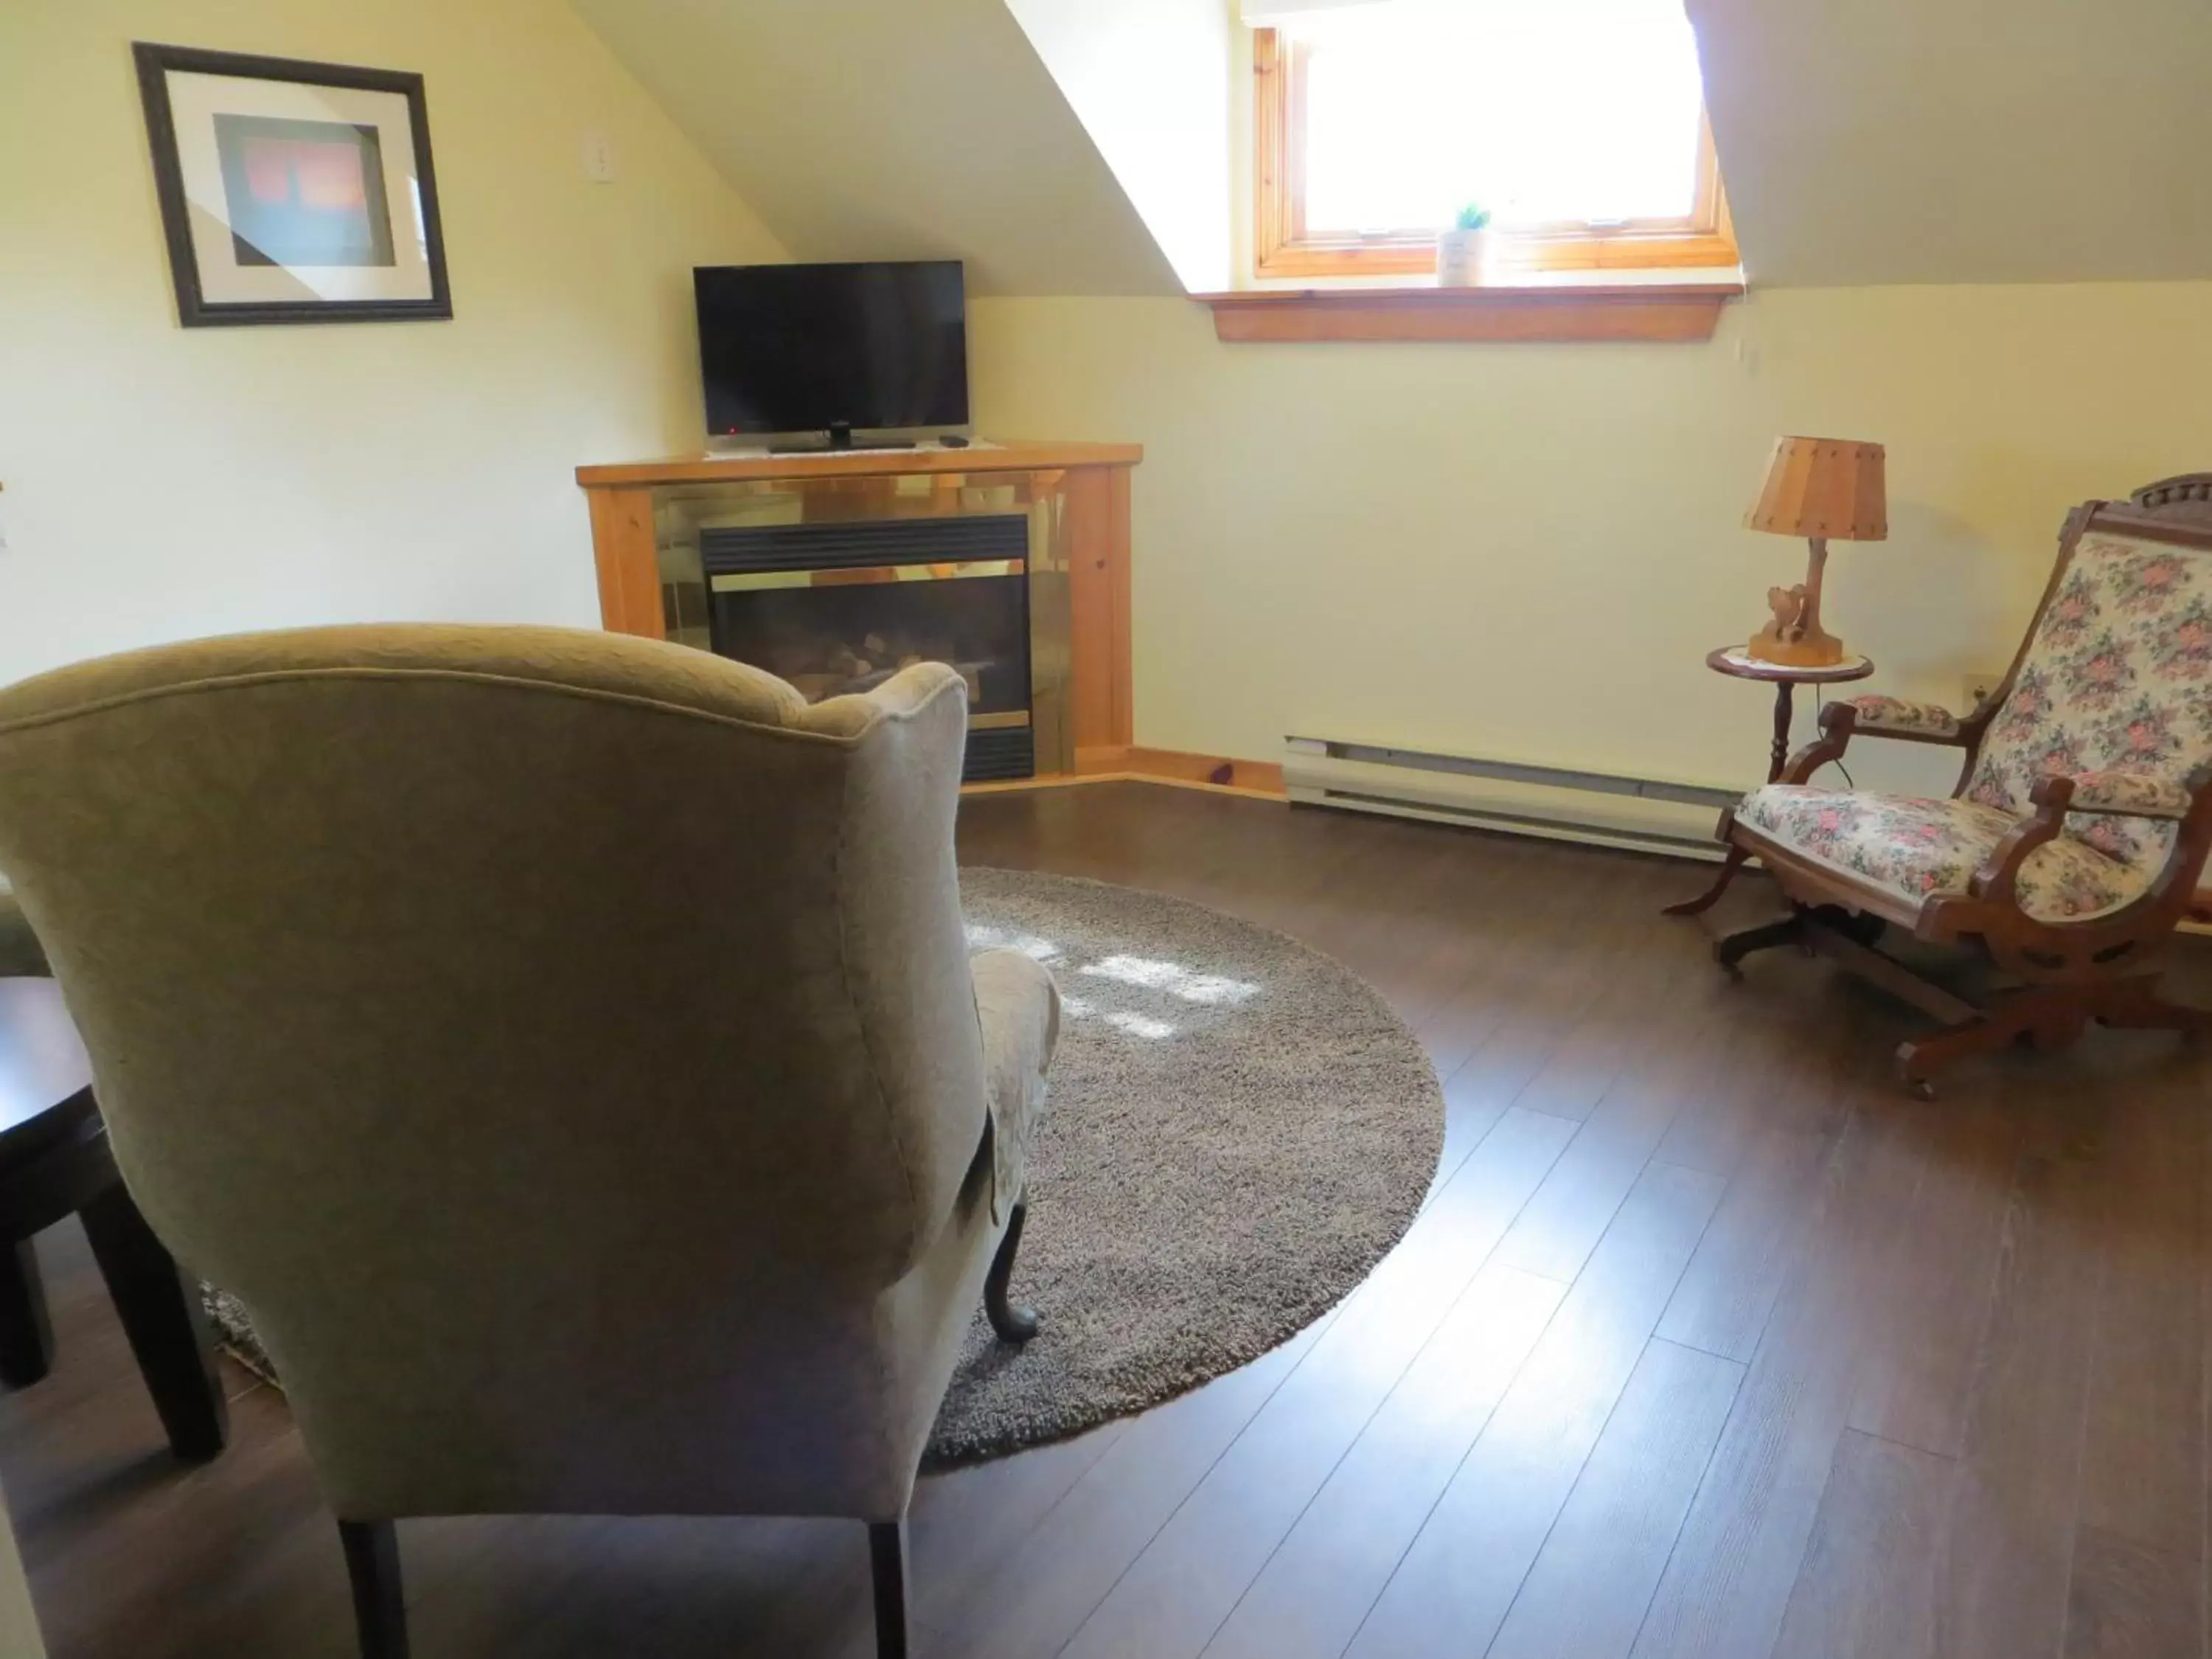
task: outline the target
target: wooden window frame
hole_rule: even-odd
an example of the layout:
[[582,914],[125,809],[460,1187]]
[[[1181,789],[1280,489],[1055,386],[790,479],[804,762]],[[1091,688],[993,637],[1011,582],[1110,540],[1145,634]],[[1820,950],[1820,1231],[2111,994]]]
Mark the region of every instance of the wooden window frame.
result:
[[[1409,230],[1350,236],[1308,236],[1304,224],[1305,63],[1311,48],[1266,27],[1255,32],[1255,276],[1259,279],[1434,277],[1437,269],[1436,230]],[[1533,228],[1512,234],[1504,264],[1509,278],[1557,271],[1734,268],[1740,261],[1708,120],[1701,123],[1697,202],[1688,220],[1632,221],[1597,228],[1583,222]]]

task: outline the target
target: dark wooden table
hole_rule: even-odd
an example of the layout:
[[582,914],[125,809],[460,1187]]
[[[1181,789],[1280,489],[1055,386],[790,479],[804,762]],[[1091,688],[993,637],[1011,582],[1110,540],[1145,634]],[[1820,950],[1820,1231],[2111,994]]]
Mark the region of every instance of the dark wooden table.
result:
[[[1705,664],[1712,671],[1733,678],[1771,684],[1777,687],[1767,783],[1779,781],[1786,763],[1794,716],[1794,690],[1798,684],[1825,684],[1862,680],[1875,672],[1872,659],[1855,655],[1836,665],[1813,666],[1785,665],[1751,658],[1742,646],[1718,647],[1709,653]],[[1710,888],[1700,896],[1664,908],[1668,915],[1695,915],[1711,908],[1718,901],[1745,862],[1747,855],[1731,845],[1720,872]]]
[[196,1282],[185,1276],[140,1215],[120,1180],[94,1099],[89,1064],[55,981],[40,978],[0,978],[0,1381],[19,1389],[43,1379],[53,1363],[52,1335],[32,1237],[73,1213],[79,1215],[141,1370],[177,1456],[203,1462],[222,1451],[227,1433],[226,1407]]

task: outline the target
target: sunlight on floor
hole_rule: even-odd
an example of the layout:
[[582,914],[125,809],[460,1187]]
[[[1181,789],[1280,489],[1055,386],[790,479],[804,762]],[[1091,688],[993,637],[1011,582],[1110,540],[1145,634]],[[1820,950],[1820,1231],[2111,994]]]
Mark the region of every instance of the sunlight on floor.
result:
[[[1159,1014],[1175,1012],[1177,1003],[1189,1008],[1222,1008],[1245,1003],[1261,993],[1262,987],[1255,981],[1200,971],[1171,961],[1124,954],[1111,955],[1095,963],[1071,965],[1062,947],[1047,938],[1005,928],[971,923],[966,930],[972,950],[1013,950],[1055,968],[1063,982],[1062,1012],[1069,1019],[1097,1019],[1127,1035],[1148,1041],[1161,1041],[1176,1036],[1183,1027]],[[1096,997],[1066,994],[1065,985],[1071,977],[1103,982],[1097,988],[1103,994],[1142,993],[1159,1006],[1152,1010],[1105,1006]]]

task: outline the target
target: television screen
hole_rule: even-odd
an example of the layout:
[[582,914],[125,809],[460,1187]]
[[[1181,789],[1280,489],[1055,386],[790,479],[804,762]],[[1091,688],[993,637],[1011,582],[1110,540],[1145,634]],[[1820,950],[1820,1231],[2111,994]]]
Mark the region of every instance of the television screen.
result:
[[808,433],[837,428],[879,429],[966,425],[969,418],[963,265],[957,261],[902,263],[818,264],[696,268],[695,280],[708,426],[713,434]]

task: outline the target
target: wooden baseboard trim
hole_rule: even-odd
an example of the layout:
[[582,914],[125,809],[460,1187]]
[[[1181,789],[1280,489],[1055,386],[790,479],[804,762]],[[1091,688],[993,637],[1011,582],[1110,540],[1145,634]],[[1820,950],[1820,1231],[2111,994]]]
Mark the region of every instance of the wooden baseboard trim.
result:
[[1197,784],[1282,797],[1287,793],[1280,764],[1139,746],[1078,749],[1075,769],[1079,775],[1117,774],[1164,781]]
[[1122,781],[1139,781],[1278,801],[1288,799],[1280,764],[1140,747],[1115,746],[1078,750],[1073,773],[1043,775],[1033,778],[964,785],[963,793],[979,794]]

